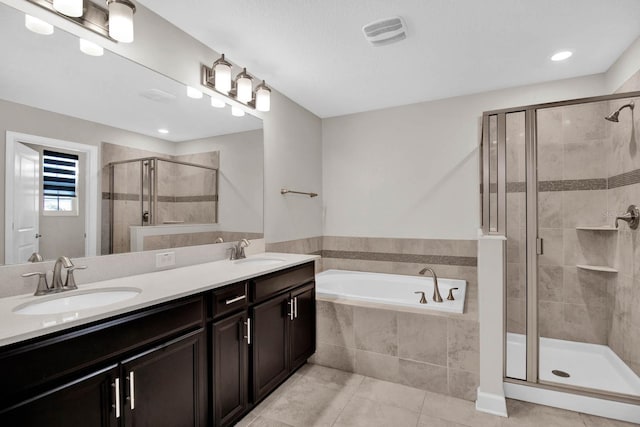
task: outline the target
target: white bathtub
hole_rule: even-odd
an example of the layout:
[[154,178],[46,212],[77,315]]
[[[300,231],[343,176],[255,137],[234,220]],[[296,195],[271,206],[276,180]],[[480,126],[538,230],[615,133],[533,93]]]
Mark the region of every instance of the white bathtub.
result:
[[[415,276],[336,270],[328,270],[316,275],[316,293],[319,299],[351,300],[400,306],[455,313],[463,313],[466,290],[466,281],[456,279],[438,278],[439,290],[444,302],[438,303],[433,301],[433,281],[432,277]],[[420,294],[415,294],[416,291],[424,291],[427,298],[427,304],[420,304]],[[453,291],[454,301],[447,300],[447,296],[451,288],[459,288]]]

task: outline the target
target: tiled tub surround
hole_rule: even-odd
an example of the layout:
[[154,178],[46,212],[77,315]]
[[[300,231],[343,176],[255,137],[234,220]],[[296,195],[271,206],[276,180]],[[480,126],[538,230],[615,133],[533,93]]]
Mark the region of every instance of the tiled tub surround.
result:
[[477,305],[477,242],[473,240],[451,240],[324,236],[292,241],[267,244],[268,251],[311,253],[321,254],[321,271],[333,269],[398,274],[416,276],[421,269],[428,265],[441,277],[460,279],[467,281],[467,293],[463,314],[413,312],[412,308],[401,311],[384,309],[367,306],[319,300],[317,304],[318,327],[317,351],[310,362],[471,400],[475,400],[478,382],[479,358],[479,333]]

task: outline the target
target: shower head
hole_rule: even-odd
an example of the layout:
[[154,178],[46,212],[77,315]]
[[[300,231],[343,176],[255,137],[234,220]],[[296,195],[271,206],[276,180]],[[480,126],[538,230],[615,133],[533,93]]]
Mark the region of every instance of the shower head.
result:
[[619,122],[619,114],[621,110],[628,107],[632,110],[634,109],[634,102],[632,101],[627,104],[626,104],[621,107],[616,111],[605,117],[605,121],[606,120],[613,122]]

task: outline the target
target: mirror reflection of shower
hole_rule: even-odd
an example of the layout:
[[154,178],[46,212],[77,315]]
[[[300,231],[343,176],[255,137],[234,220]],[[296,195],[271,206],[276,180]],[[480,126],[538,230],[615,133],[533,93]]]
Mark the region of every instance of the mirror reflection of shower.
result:
[[615,123],[619,122],[619,115],[621,111],[625,108],[629,108],[633,111],[635,105],[633,101],[632,101],[627,104],[626,104],[621,107],[616,111],[605,117],[605,120],[607,120],[611,122],[615,122]]
[[109,185],[109,253],[130,252],[130,226],[164,226],[180,224],[211,224],[217,222],[218,196],[218,168],[189,162],[156,157],[141,158],[112,162],[107,165],[110,180]]

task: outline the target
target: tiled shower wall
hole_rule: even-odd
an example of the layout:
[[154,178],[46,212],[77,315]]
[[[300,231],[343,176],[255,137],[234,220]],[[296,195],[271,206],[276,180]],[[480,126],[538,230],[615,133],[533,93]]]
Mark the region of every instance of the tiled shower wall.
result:
[[[612,313],[608,345],[640,376],[640,314],[640,230],[630,230],[630,228],[623,222],[617,235],[616,267],[619,272],[609,291]],[[640,114],[625,109],[620,115],[620,123],[611,123],[610,128],[612,147],[609,164],[610,169],[617,177],[609,182],[609,207],[612,215],[623,213],[631,203],[640,206],[640,159],[638,130],[640,125]],[[621,87],[619,92],[640,91],[640,72],[638,72]],[[629,100],[610,102],[610,110],[614,111]],[[640,99],[635,98],[636,106],[640,103]]]
[[477,301],[477,242],[469,240],[406,239],[326,236],[267,245],[267,251],[313,253],[322,254],[320,270],[336,269],[412,275],[417,276],[422,267],[431,266],[440,277],[465,279],[468,285],[464,314],[410,312],[382,309],[323,301],[318,301],[318,322],[317,351],[312,360],[316,363],[471,400],[475,399],[479,373],[479,331]]

